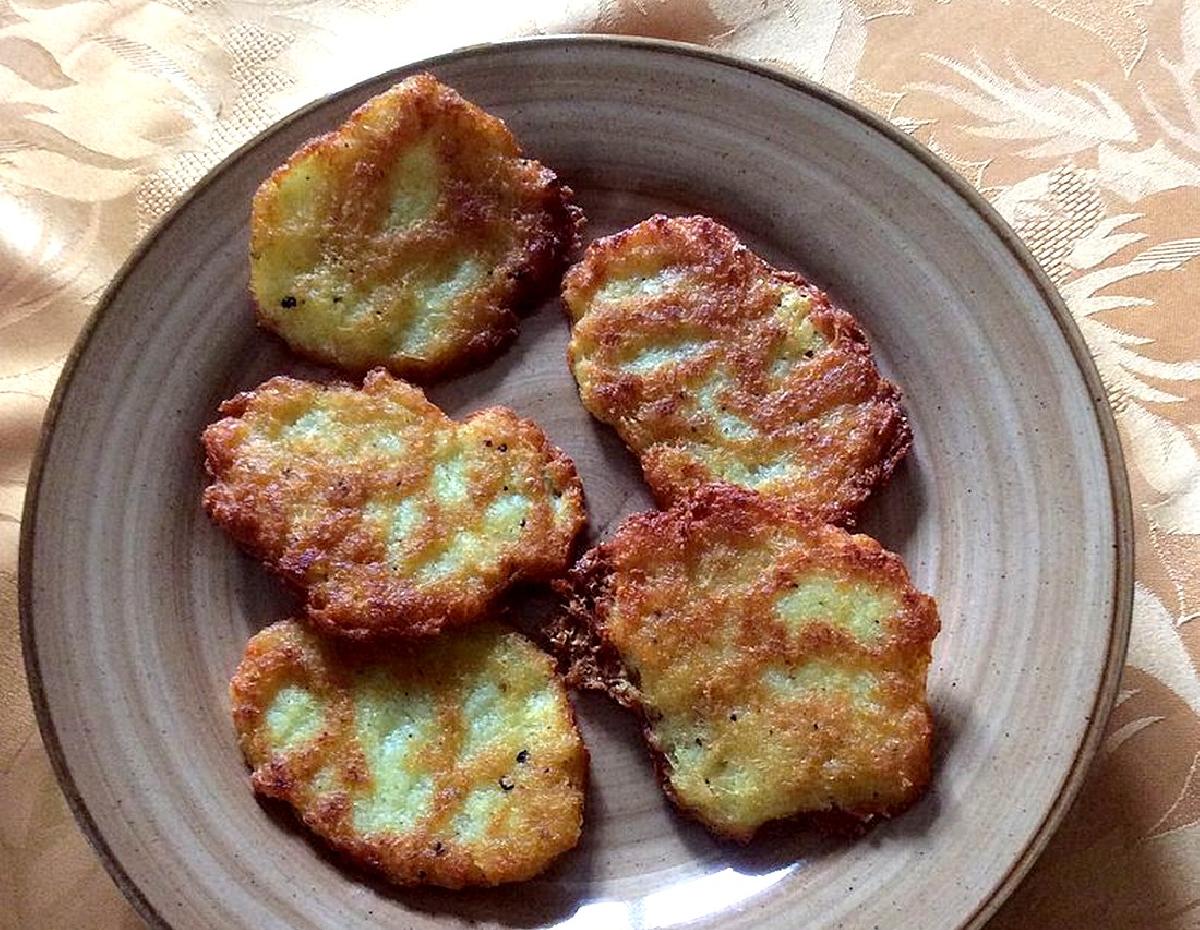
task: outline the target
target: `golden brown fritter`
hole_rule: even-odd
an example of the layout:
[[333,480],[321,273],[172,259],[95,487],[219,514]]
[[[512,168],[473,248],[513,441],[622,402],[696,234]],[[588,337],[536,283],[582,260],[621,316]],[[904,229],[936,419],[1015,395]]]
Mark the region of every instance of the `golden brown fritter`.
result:
[[422,635],[477,619],[504,588],[517,579],[547,579],[564,571],[573,539],[585,522],[582,488],[572,462],[551,444],[537,425],[500,406],[479,411],[460,423],[450,419],[417,389],[378,370],[368,374],[361,390],[344,383],[321,384],[278,377],[221,405],[225,418],[207,428],[203,437],[212,484],[204,492],[204,507],[215,522],[287,581],[306,592],[309,617],[326,632],[360,638],[377,634]]
[[623,232],[594,242],[564,279],[563,296],[573,327],[568,356],[584,405],[600,420],[614,427],[636,454],[659,503],[665,506],[696,487],[718,481],[744,486],[813,510],[832,522],[848,522],[873,489],[888,478],[910,446],[911,436],[896,387],[878,375],[865,337],[853,319],[798,274],[776,270],[740,244],[732,232],[707,217],[668,218],[659,214]]
[[381,649],[322,638],[295,621],[281,621],[253,637],[230,685],[233,718],[242,751],[252,770],[255,791],[291,804],[306,825],[343,855],[399,884],[431,884],[454,888],[525,880],[545,869],[554,858],[575,845],[580,835],[588,759],[562,681],[555,675],[552,660],[521,635],[493,624]]
[[727,485],[712,485],[666,512],[639,513],[625,520],[611,540],[586,554],[563,587],[570,597],[569,610],[548,635],[553,645],[572,665],[570,678],[577,684],[603,690],[642,716],[644,732],[668,797],[718,835],[745,842],[765,822],[798,814],[837,811],[863,820],[899,811],[919,796],[929,781],[932,720],[926,700],[926,673],[939,623],[935,601],[913,589],[901,560],[868,537],[848,534],[780,501]]
[[490,357],[517,334],[516,313],[552,289],[568,253],[575,245],[582,214],[568,202],[572,193],[545,166],[525,158],[506,125],[426,74],[409,78],[364,104],[336,131],[308,142],[264,182],[254,198],[251,233],[251,285],[260,322],[304,355],[357,372],[382,364],[400,376],[428,380]]

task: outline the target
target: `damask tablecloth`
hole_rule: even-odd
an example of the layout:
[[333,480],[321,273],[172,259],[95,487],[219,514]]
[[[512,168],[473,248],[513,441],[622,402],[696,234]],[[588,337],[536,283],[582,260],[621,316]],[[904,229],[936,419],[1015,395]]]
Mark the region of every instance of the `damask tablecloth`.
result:
[[1099,365],[1119,421],[1135,494],[1137,583],[1132,644],[1117,707],[1083,795],[1035,869],[991,925],[996,930],[1041,927],[1111,930],[1200,927],[1200,672],[1200,375],[1200,0],[583,0],[469,4],[454,0],[0,0],[0,927],[36,930],[140,928],[77,830],[53,779],[33,721],[22,670],[16,606],[17,539],[24,488],[43,412],[65,355],[102,288],[150,225],[221,157],[292,108],[363,77],[457,45],[528,34],[569,31],[622,32],[692,41],[738,52],[823,82],[859,100],[929,146],[985,194],[1023,237],[1061,290]]

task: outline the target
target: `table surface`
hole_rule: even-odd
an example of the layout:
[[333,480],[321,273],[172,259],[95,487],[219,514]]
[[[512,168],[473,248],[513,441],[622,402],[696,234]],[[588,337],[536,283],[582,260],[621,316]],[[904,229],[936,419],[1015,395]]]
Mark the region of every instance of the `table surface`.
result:
[[72,822],[42,749],[26,690],[18,636],[16,576],[20,511],[43,412],[66,354],[101,290],[153,221],[225,154],[290,110],[324,93],[411,60],[464,44],[545,32],[618,32],[692,41],[740,53],[813,78],[862,102],[929,146],[986,195],[1021,235],[1061,290],[1098,363],[1118,418],[1134,489],[1137,585],[1130,657],[1107,736],[1080,799],[1030,875],[990,925],[991,930],[1045,926],[1099,930],[1200,928],[1200,623],[1200,459],[1200,0],[578,0],[475,5],[455,0],[69,0],[0,0],[0,928],[141,928]]

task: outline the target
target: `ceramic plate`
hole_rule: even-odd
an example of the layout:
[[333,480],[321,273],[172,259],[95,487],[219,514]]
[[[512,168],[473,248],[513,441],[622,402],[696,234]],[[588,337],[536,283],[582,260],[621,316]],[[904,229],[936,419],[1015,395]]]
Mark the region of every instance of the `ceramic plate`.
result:
[[[768,69],[692,47],[631,39],[562,37],[471,48],[375,78],[304,109],[247,146],[205,179],[138,250],[106,294],[74,352],[53,400],[22,531],[22,620],[30,680],[44,738],[71,806],[114,877],[151,925],[186,930],[536,926],[630,930],[649,928],[955,928],[979,926],[1030,865],[1076,792],[1115,693],[1132,604],[1129,499],[1112,420],[1082,341],[1047,279],[993,211],[947,168],[891,127],[829,91]],[[527,149],[576,189],[594,237],[660,212],[705,212],[729,224],[775,265],[802,270],[855,313],[871,336],[882,368],[903,387],[916,441],[910,460],[870,506],[865,528],[905,557],[918,585],[939,598],[943,620],[929,683],[937,730],[933,789],[914,809],[854,842],[778,826],[744,848],[720,843],[673,814],[659,792],[633,722],[595,696],[577,701],[594,768],[582,844],[542,877],[522,886],[466,893],[393,891],[346,872],[275,808],[256,804],[232,736],[226,685],[249,634],[296,609],[291,597],[208,523],[198,503],[204,480],[198,436],[221,400],[276,373],[315,374],[254,325],[247,294],[247,219],[252,194],[265,175],[305,139],[332,128],[368,96],[423,68],[506,120]],[[589,498],[592,539],[650,501],[635,464],[612,433],[585,414],[563,359],[568,327],[555,300],[524,321],[518,343],[490,366],[432,389],[432,398],[455,415],[498,402],[536,419],[579,466]]]

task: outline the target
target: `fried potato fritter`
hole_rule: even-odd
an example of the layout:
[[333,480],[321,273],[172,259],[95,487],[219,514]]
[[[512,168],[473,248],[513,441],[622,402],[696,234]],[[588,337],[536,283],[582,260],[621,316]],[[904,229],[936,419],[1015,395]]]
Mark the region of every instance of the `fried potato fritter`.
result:
[[571,193],[547,167],[525,158],[506,125],[425,73],[405,80],[359,107],[338,130],[308,142],[262,184],[253,201],[251,236],[251,284],[260,324],[274,331],[304,355],[357,372],[382,364],[403,377],[430,379],[492,356],[517,334],[516,313],[552,289],[569,251],[575,246],[582,213],[570,204]]
[[382,651],[322,638],[295,621],[281,621],[253,637],[230,685],[234,722],[242,751],[252,770],[255,791],[290,803],[309,828],[348,858],[400,885],[429,883],[452,888],[525,880],[545,869],[555,857],[575,846],[580,836],[588,759],[562,681],[555,675],[552,660],[521,635],[491,623]]
[[897,812],[919,796],[929,781],[932,722],[926,699],[926,673],[939,623],[935,601],[914,589],[900,559],[866,536],[848,534],[782,502],[727,485],[713,485],[667,511],[636,514],[620,525],[613,539],[586,554],[563,587],[570,596],[569,610],[548,635],[557,651],[568,658],[574,683],[605,691],[642,716],[644,733],[669,798],[716,834],[745,842],[765,822],[798,814],[838,811],[861,820]]
[[568,356],[584,405],[597,418],[613,427],[640,458],[645,476],[663,507],[701,485],[718,481],[747,487],[818,512],[829,522],[848,522],[873,489],[888,478],[910,447],[911,435],[895,386],[879,376],[865,337],[853,319],[798,274],[776,270],[739,243],[732,231],[703,216],[671,219],[659,214],[621,233],[595,241],[563,280],[563,298],[573,326]]
[[318,384],[279,376],[222,404],[223,419],[205,429],[203,439],[212,482],[202,500],[212,519],[283,578],[306,593],[308,615],[324,632],[361,638],[377,634],[422,635],[477,619],[504,588],[517,579],[547,579],[565,569],[572,541],[585,522],[582,488],[572,461],[552,445],[537,425],[500,406],[479,411],[460,423],[449,418],[418,390],[379,369],[367,375],[361,391],[346,383]]

